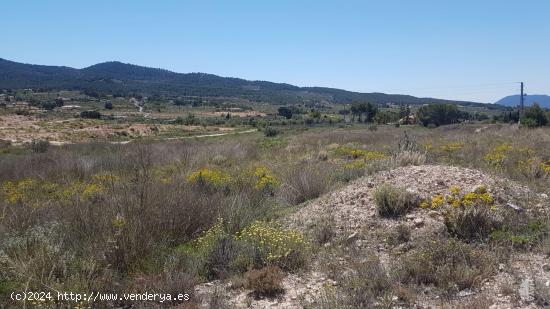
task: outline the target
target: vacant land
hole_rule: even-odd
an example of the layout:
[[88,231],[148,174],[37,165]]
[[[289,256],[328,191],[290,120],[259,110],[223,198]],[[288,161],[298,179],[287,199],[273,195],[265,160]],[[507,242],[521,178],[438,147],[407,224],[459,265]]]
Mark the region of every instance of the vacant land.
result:
[[[162,102],[151,99],[89,97],[76,92],[18,94],[0,112],[0,302],[11,306],[148,307],[178,306],[184,308],[279,307],[283,308],[460,307],[482,308],[493,305],[497,308],[546,306],[550,300],[550,240],[549,236],[550,128],[529,128],[503,122],[513,119],[513,113],[475,115],[450,106],[420,107],[359,105],[308,105],[277,108],[259,102],[185,99]],[[190,299],[159,302],[114,301],[18,302],[9,299],[12,291],[50,291],[190,294]],[[534,113],[531,124],[535,125],[542,112]],[[440,111],[455,118],[440,118]],[[435,127],[448,121],[460,123]],[[407,124],[422,121],[426,126]]]

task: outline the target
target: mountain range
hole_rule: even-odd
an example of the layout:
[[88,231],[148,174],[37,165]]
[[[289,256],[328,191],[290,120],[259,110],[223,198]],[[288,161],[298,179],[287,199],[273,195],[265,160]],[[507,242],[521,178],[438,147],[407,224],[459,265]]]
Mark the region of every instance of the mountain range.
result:
[[320,87],[300,87],[283,83],[276,83],[265,81],[251,81],[238,78],[222,77],[216,75],[203,73],[177,73],[162,69],[152,68],[112,61],[96,64],[82,69],[78,69],[64,66],[50,66],[19,63],[0,58],[0,89],[17,89],[68,90],[94,91],[100,93],[122,95],[134,94],[168,96],[237,97],[254,101],[268,102],[275,104],[290,104],[306,102],[349,103],[356,101],[367,101],[379,104],[391,103],[404,104],[453,103],[477,106],[486,104],[473,102],[455,101],[431,98],[421,98],[408,95],[377,93],[361,93],[332,88]]
[[[550,96],[546,95],[525,95],[524,98],[524,106],[530,106],[534,103],[538,103],[541,107],[550,108]],[[503,98],[496,102],[496,104],[513,107],[520,105],[520,95],[512,95]]]

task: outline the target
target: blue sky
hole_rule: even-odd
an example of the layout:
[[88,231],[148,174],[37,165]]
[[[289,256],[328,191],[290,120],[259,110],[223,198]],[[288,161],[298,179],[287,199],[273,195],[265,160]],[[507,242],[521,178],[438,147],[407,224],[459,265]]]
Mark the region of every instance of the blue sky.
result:
[[55,1],[3,0],[1,4],[0,29],[0,57],[19,62],[54,65],[64,65],[80,68],[100,62],[114,60],[182,72],[203,72],[249,79],[285,82],[301,86],[326,86],[364,92],[401,93],[422,96],[491,102],[518,91],[517,81],[525,81],[527,93],[550,93],[550,1],[437,0],[393,1],[320,1],[279,0],[275,1],[175,1]]

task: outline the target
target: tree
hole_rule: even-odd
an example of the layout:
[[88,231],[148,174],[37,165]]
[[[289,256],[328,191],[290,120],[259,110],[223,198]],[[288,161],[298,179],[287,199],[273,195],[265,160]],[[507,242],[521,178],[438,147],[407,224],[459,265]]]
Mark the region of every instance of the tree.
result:
[[537,127],[544,126],[548,124],[548,119],[545,113],[538,103],[534,103],[530,108],[525,109],[524,113],[521,118],[521,124],[530,127]]
[[359,122],[361,122],[361,110],[360,105],[359,103],[355,103],[353,104],[352,104],[351,108],[350,108],[352,116],[352,121],[355,121],[355,117],[358,116],[359,118]]
[[285,117],[287,119],[291,119],[293,114],[292,110],[289,108],[285,106],[278,108],[278,114],[281,116]]
[[366,113],[365,122],[371,123],[372,122],[378,111],[378,107],[370,103],[367,103],[363,105],[365,107],[363,108],[365,115]]
[[387,110],[385,111],[381,111],[377,112],[375,118],[374,116],[374,121],[378,124],[386,124],[394,122],[397,122],[400,118],[400,113],[393,111]]
[[405,117],[408,116],[407,107],[406,109],[405,105],[400,105],[399,110],[399,115],[400,119]]
[[[358,116],[358,121],[361,122],[372,122],[377,112],[377,106],[374,105],[369,102],[357,102],[352,104],[351,108],[352,118],[353,122],[355,120],[355,116]],[[363,115],[365,116],[363,119]]]
[[64,102],[63,99],[59,98],[56,98],[55,103],[55,104],[57,107],[61,107],[64,106]]
[[450,104],[430,104],[421,107],[417,112],[417,116],[419,121],[425,126],[431,125],[433,126],[437,126],[455,123],[469,118],[469,114],[465,112],[459,110],[456,105]]

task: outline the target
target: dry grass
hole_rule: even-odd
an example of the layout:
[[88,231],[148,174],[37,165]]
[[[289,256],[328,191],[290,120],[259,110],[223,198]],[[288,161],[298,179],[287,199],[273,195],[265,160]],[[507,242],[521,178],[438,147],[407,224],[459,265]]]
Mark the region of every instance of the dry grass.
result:
[[[390,168],[394,165],[429,163],[452,164],[480,169],[516,180],[536,190],[550,194],[548,175],[539,165],[550,160],[550,135],[548,129],[522,130],[506,125],[495,125],[476,133],[479,125],[441,127],[436,129],[408,128],[410,137],[421,149],[399,149],[397,143],[405,129],[379,125],[378,130],[316,129],[294,133],[284,132],[274,138],[265,138],[260,133],[243,136],[197,140],[150,142],[122,145],[96,143],[50,147],[44,152],[6,145],[0,156],[0,186],[28,179],[45,186],[55,186],[65,189],[92,185],[97,177],[110,176],[95,193],[88,195],[81,191],[52,196],[47,189],[30,192],[28,198],[9,201],[4,190],[0,196],[0,281],[0,301],[7,301],[4,286],[14,289],[25,287],[40,289],[43,283],[59,290],[106,290],[123,291],[130,287],[140,288],[136,280],[143,277],[148,284],[164,289],[180,289],[179,282],[199,280],[189,262],[177,258],[176,251],[212,227],[218,218],[223,218],[228,234],[234,234],[257,220],[270,220],[282,216],[296,205],[320,196],[370,171]],[[430,283],[447,290],[476,285],[479,278],[490,275],[492,267],[486,260],[486,251],[461,244],[453,245],[460,250],[437,250],[451,245],[432,248],[438,255],[427,260],[412,252],[403,259],[402,282]],[[258,166],[270,168],[280,185],[269,193],[256,190],[250,181],[232,182],[223,189],[204,192],[189,185],[186,178],[193,172],[205,167],[221,169],[235,179],[243,179],[243,172]],[[353,159],[343,159],[334,155],[334,146],[353,144],[360,149],[385,153],[390,159],[352,169],[346,168]],[[413,206],[412,199],[403,190],[387,190],[379,194],[380,215],[400,216]],[[220,243],[210,260],[200,261],[216,277],[230,277],[237,268],[227,267],[231,244]],[[550,255],[549,237],[546,231],[523,250],[537,249]],[[484,158],[502,144],[511,144],[500,164],[492,164]],[[320,244],[331,239],[331,222],[319,225],[314,239]],[[370,295],[378,295],[378,285],[356,282],[356,288]],[[396,242],[406,241],[405,231],[396,231]],[[534,159],[525,166],[517,162],[530,158]],[[509,230],[519,235],[524,231],[518,227]],[[450,261],[455,261],[454,268],[445,266]],[[367,272],[378,273],[373,265]],[[349,302],[363,303],[367,301],[358,299]]]
[[374,196],[375,201],[377,206],[378,214],[384,217],[400,217],[418,205],[419,201],[418,197],[402,188],[398,188],[390,185],[384,184],[376,189]]

